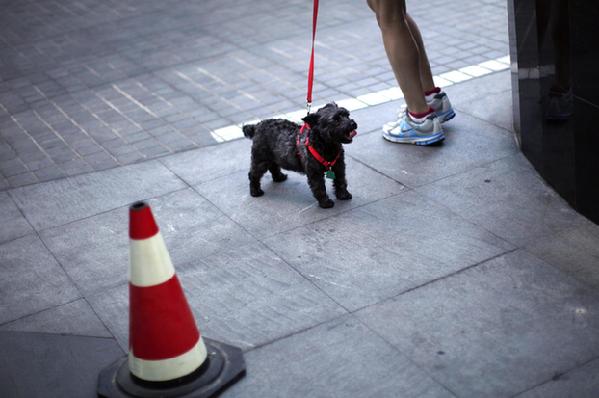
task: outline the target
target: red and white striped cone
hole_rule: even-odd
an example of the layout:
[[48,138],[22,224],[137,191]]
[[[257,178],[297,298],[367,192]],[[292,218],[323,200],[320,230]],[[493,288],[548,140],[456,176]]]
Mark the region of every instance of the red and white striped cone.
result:
[[164,242],[149,206],[144,202],[136,202],[130,208],[130,268],[129,281],[130,303],[129,356],[119,359],[101,372],[98,381],[98,395],[104,397],[142,397],[149,396],[203,398],[211,397],[233,383],[245,374],[245,364],[242,352],[239,348],[202,337],[196,325],[194,317],[183,292]]
[[130,209],[130,270],[129,281],[130,303],[129,350],[129,370],[137,377],[146,381],[166,381],[186,376],[200,367],[207,357],[207,351],[174,269],[163,239],[152,214],[150,207],[140,203]]

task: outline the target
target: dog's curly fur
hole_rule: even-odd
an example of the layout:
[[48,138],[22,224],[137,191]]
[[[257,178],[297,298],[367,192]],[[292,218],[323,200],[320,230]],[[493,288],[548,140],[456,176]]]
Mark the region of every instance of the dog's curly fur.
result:
[[285,119],[268,119],[254,125],[247,125],[243,126],[244,135],[252,140],[251,159],[251,167],[248,174],[250,183],[250,194],[255,197],[264,195],[260,185],[260,180],[267,170],[271,172],[274,182],[283,182],[288,176],[280,171],[282,169],[305,173],[312,192],[321,207],[329,208],[334,206],[334,202],[327,196],[324,174],[326,170],[324,166],[316,160],[306,147],[304,143],[305,134],[309,134],[309,143],[328,161],[332,161],[339,152],[339,157],[332,169],[335,174],[335,178],[333,183],[337,199],[346,200],[353,198],[347,189],[345,170],[344,152],[342,145],[351,143],[357,127],[355,121],[351,119],[349,113],[345,108],[339,107],[334,103],[329,103],[318,111],[308,115],[303,119],[311,128],[303,133],[298,147],[297,138],[300,129],[300,125]]

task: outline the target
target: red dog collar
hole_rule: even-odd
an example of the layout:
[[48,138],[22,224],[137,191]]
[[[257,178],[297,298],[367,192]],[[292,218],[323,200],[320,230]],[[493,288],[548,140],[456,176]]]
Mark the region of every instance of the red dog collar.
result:
[[[307,133],[304,142],[305,146],[315,159],[329,171],[335,164],[341,155],[341,151],[339,151],[335,158],[331,161],[327,161],[311,144],[310,146],[309,137]],[[304,122],[299,131],[296,142],[299,150],[300,138],[303,134],[306,129],[312,129],[308,123]]]

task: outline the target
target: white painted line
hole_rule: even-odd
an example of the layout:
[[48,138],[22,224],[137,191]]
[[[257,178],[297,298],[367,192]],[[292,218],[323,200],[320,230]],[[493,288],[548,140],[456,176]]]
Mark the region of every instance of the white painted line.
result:
[[217,76],[211,73],[205,69],[200,67],[197,67],[196,70],[221,84],[225,86],[227,86],[227,83]]
[[[268,118],[273,119],[283,119],[287,117],[286,114],[281,113],[281,114],[274,115]],[[247,123],[242,123],[245,124]]]
[[224,141],[228,141],[239,138],[244,137],[243,132],[239,125],[231,125],[221,128],[220,128],[214,131],[215,134],[221,137]]
[[440,75],[440,77],[450,81],[454,83],[457,83],[465,81],[471,79],[471,76],[468,75],[459,71],[460,70],[455,70],[453,71],[447,72]]
[[450,81],[439,76],[433,76],[433,80],[435,84],[436,87],[440,87],[441,88],[453,85],[453,82]]
[[346,108],[349,112],[356,110],[364,108],[368,106],[368,105],[361,101],[355,98],[346,98],[348,99],[343,99],[339,101],[336,101],[337,105]]
[[206,87],[195,81],[190,77],[182,72],[178,71],[174,71],[176,72],[174,73],[182,79],[188,82],[197,88],[201,89],[202,91],[206,91],[207,93],[208,89]]
[[386,97],[390,100],[396,100],[404,97],[404,95],[402,91],[399,87],[394,87],[378,92],[382,95]]
[[483,62],[478,65],[479,66],[490,69],[494,71],[499,71],[507,69],[509,66],[496,60],[488,60],[490,61]]
[[216,134],[214,133],[216,132],[212,131],[210,133],[213,138],[216,142],[220,143],[224,142],[224,139]]
[[474,66],[469,66],[459,69],[460,72],[467,74],[474,77],[479,77],[487,74],[492,73],[492,70],[485,68],[482,67],[478,65],[472,65]]
[[375,105],[390,101],[389,100],[389,98],[383,95],[379,92],[373,92],[375,93],[370,93],[358,96],[357,99],[358,100],[365,103],[370,106]]
[[144,105],[136,99],[133,96],[119,88],[115,83],[111,86],[118,92],[129,100],[135,104],[144,111],[149,114],[155,118],[159,118],[157,115]]
[[510,64],[510,56],[509,55],[499,58],[496,59],[497,62],[503,63],[509,66]]
[[294,121],[299,121],[307,115],[307,113],[306,109],[302,109],[302,110],[292,112],[284,114],[283,117],[284,118]]
[[[441,88],[499,71],[509,69],[510,61],[509,55],[495,59],[486,61],[476,65],[467,66],[462,68],[444,73],[437,76],[433,76],[433,80],[436,86]],[[361,95],[355,98],[351,97],[335,101],[338,105],[352,111],[400,99],[404,97],[403,93],[399,87],[392,87],[387,89]],[[226,126],[211,132],[212,137],[219,143],[236,139],[243,137],[242,126],[246,124],[255,124],[260,120],[252,120],[235,125]],[[303,109],[275,115],[266,119],[288,119],[298,123],[306,114],[306,110]],[[326,104],[319,103],[311,105],[313,110],[319,109]],[[185,75],[181,78],[191,79]],[[216,77],[210,74],[211,77],[216,78]],[[206,71],[200,71],[206,74]]]

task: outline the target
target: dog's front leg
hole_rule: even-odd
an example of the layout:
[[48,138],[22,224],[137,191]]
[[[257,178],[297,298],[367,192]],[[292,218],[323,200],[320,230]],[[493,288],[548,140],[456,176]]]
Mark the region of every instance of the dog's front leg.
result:
[[346,168],[344,160],[344,156],[342,155],[335,164],[332,168],[335,175],[335,178],[333,182],[336,198],[340,200],[347,200],[352,199],[352,195],[347,189],[347,184],[345,170]]
[[334,202],[327,196],[324,175],[321,170],[312,170],[307,173],[308,181],[310,187],[314,196],[318,202],[320,207],[325,208],[330,208],[334,206]]

